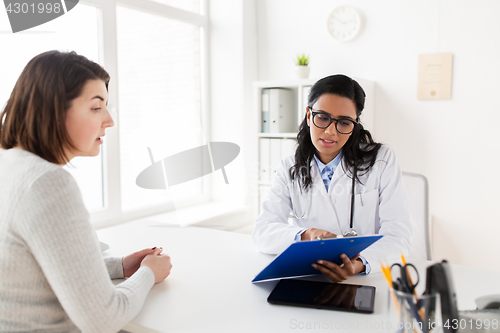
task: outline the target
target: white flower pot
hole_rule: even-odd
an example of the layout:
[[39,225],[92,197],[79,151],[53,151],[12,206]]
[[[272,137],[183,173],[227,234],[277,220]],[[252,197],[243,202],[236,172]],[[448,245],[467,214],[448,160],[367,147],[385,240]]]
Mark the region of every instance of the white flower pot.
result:
[[295,74],[296,78],[300,79],[307,78],[309,77],[310,69],[308,66],[297,66],[299,65],[295,66]]

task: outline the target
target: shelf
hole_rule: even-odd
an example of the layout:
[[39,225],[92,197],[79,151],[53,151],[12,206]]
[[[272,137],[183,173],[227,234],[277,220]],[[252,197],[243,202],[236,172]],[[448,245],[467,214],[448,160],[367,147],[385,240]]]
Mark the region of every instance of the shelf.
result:
[[296,139],[297,135],[297,133],[258,133],[258,137],[261,138],[283,138],[287,139],[291,138]]

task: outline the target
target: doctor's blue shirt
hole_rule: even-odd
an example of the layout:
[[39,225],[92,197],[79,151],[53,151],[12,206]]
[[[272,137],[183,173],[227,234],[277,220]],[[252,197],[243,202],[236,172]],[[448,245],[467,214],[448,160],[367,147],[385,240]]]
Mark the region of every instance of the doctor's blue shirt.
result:
[[331,161],[327,164],[322,163],[319,158],[315,155],[314,154],[314,159],[318,167],[319,171],[327,192],[328,192],[329,187],[331,180],[332,177],[336,169],[340,163],[342,158],[342,151],[340,151],[340,153]]

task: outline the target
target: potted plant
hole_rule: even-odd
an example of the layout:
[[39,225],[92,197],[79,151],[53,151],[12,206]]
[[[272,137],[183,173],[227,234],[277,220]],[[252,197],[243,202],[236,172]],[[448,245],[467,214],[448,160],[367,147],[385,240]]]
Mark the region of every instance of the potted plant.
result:
[[300,55],[297,55],[295,70],[295,74],[297,78],[301,79],[302,78],[308,78],[310,70],[309,65],[308,67],[309,61],[309,57],[304,54]]

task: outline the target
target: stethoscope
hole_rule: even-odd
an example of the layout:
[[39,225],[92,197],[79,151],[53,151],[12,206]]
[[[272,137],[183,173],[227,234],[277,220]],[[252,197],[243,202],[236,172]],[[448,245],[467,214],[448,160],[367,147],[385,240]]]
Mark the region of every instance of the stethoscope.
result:
[[[343,233],[342,237],[354,237],[358,236],[357,232],[353,228],[354,209],[355,203],[355,181],[357,173],[357,168],[355,165],[352,180],[352,185],[350,215],[350,226],[348,230]],[[304,212],[299,216],[296,211],[296,206],[294,202],[295,191],[294,190],[294,177],[293,175],[291,185],[291,193],[292,213],[292,217],[299,219],[306,219],[309,217],[305,214],[308,210],[311,200],[312,195],[312,191],[313,190],[309,189],[309,194],[307,198],[306,205]],[[336,236],[339,237],[341,236]]]

